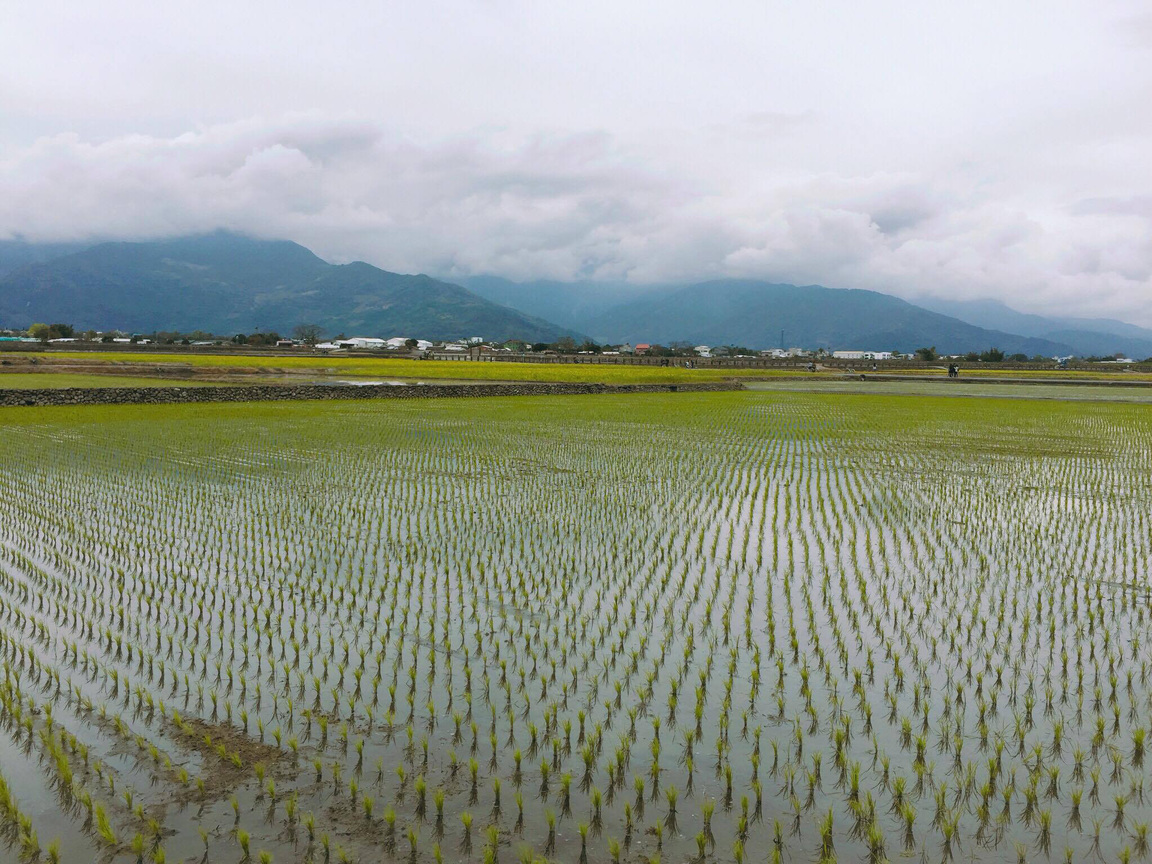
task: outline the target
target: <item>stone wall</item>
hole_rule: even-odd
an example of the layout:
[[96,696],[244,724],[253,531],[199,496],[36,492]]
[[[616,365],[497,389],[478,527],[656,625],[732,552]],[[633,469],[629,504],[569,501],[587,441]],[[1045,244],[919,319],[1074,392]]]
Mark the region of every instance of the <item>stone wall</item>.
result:
[[607,385],[592,383],[517,383],[511,384],[394,385],[276,385],[181,387],[10,389],[0,389],[0,407],[120,404],[158,404],[306,400],[361,400],[368,399],[461,398],[510,396],[680,392],[719,392],[745,389],[738,383],[710,383]]

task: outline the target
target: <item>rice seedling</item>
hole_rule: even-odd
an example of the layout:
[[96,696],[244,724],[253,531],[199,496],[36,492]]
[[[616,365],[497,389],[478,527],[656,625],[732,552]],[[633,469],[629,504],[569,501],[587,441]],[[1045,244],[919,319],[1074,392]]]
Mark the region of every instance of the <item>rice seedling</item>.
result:
[[[0,739],[8,780],[0,784],[0,848],[40,850],[35,831],[61,836],[58,858],[89,843],[132,860],[196,858],[232,846],[231,858],[379,860],[381,853],[438,860],[445,842],[478,859],[508,857],[509,834],[554,856],[569,844],[587,859],[884,860],[895,851],[926,860],[1045,858],[1146,858],[1148,814],[1144,791],[1151,616],[1144,581],[1152,548],[1141,482],[1152,467],[1152,429],[1134,406],[745,393],[412,404],[240,405],[0,412]],[[15,803],[14,781],[60,796],[59,814],[33,827]]]

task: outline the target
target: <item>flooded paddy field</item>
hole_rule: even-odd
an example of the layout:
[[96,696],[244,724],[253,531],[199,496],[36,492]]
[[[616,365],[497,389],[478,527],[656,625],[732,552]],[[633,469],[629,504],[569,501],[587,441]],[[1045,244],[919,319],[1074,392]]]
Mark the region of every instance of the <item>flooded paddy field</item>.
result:
[[880,380],[866,375],[863,380],[846,376],[836,379],[812,377],[779,378],[744,383],[751,390],[869,395],[888,395],[1022,399],[1049,399],[1066,401],[1152,403],[1152,387],[1135,380],[1127,386],[1118,382],[1093,381],[1084,379],[1050,383],[1001,383],[989,378],[952,380],[926,377],[922,380]]
[[0,860],[145,862],[616,861],[1140,861],[1149,854],[1152,789],[1146,787],[1150,719],[1149,505],[1152,500],[1152,425],[1145,406],[1023,399],[745,392],[390,402],[263,403],[4,409],[0,424]]

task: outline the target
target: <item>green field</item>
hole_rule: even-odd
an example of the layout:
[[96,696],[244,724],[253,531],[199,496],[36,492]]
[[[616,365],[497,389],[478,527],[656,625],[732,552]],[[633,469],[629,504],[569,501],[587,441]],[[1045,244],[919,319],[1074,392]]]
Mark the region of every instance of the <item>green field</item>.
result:
[[85,361],[120,366],[144,364],[163,364],[229,374],[245,371],[320,374],[342,377],[402,378],[507,381],[572,382],[594,381],[611,384],[701,382],[721,381],[734,377],[764,377],[797,373],[789,370],[739,369],[690,369],[671,367],[594,364],[560,364],[421,360],[357,357],[344,358],[327,356],[182,354],[95,352],[53,352],[45,357],[52,362]]
[[[695,368],[619,365],[604,363],[528,363],[419,360],[355,356],[347,357],[312,354],[210,354],[147,352],[75,352],[55,351],[40,356],[48,363],[87,362],[125,366],[162,364],[222,374],[245,372],[281,372],[357,377],[394,378],[551,381],[562,382],[594,381],[608,384],[702,382],[726,380],[732,378],[825,377],[838,378],[846,374],[844,369],[827,369],[813,375],[800,366],[769,369],[743,368]],[[1070,379],[1152,381],[1152,372],[1103,369],[1089,371],[1045,369],[1029,370],[1001,368],[994,364],[961,364],[961,377],[1066,378]],[[946,361],[940,361],[939,367],[881,369],[895,374],[945,378]],[[871,364],[862,360],[858,369],[868,371]]]
[[216,382],[206,382],[151,377],[96,374],[44,372],[40,373],[0,373],[0,388],[9,389],[78,388],[147,387],[180,386],[202,386]]
[[1144,405],[903,395],[744,393],[0,409],[0,860],[58,843],[62,861],[316,861],[502,861],[631,862],[1138,861],[1148,854],[1147,734],[1152,697],[1148,576],[1152,547],[1152,422]]

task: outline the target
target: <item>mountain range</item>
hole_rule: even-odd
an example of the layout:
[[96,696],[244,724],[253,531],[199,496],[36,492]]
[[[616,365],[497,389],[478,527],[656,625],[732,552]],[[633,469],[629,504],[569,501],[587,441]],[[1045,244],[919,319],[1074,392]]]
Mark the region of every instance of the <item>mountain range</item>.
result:
[[476,335],[489,339],[517,338],[549,342],[566,335],[579,336],[561,327],[488,301],[460,286],[424,276],[391,273],[362,262],[334,266],[293,242],[262,240],[217,231],[212,234],[161,241],[103,243],[68,254],[18,266],[0,278],[0,324],[23,327],[35,321],[71,323],[80,328],[138,332],[202,330],[222,334],[258,331],[288,333],[298,324],[317,324],[330,335],[408,335],[431,339],[453,339]]
[[263,331],[290,332],[297,324],[318,324],[329,335],[405,335],[431,339],[485,338],[551,342],[563,336],[606,343],[633,342],[669,343],[905,351],[929,345],[946,354],[994,348],[1034,356],[1123,354],[1138,358],[1152,356],[1152,330],[1113,320],[1037,316],[1021,313],[996,301],[947,301],[927,298],[915,304],[880,292],[725,279],[688,285],[640,285],[618,282],[514,282],[494,276],[475,276],[456,281],[388,272],[363,262],[331,264],[294,242],[254,238],[221,231],[209,234],[143,242],[37,244],[19,240],[0,241],[0,326],[25,327],[35,321],[70,323],[78,328],[140,332],[204,330],[221,334]]
[[1152,330],[1118,320],[1065,317],[1048,317],[1019,312],[999,301],[986,299],[964,301],[928,298],[918,301],[921,306],[946,315],[952,316],[981,327],[996,327],[1026,336],[1046,339],[1071,346],[1076,354],[1082,356],[1101,356],[1121,353],[1128,357],[1143,359],[1152,355]]
[[663,342],[678,340],[710,344],[738,344],[750,347],[825,347],[843,349],[908,351],[933,344],[940,352],[956,353],[997,347],[1006,352],[1046,356],[1124,354],[1140,358],[1152,356],[1152,331],[1110,320],[1051,318],[1020,313],[994,301],[929,305],[929,301],[911,303],[880,292],[735,280],[719,280],[689,285],[634,285],[623,283],[512,282],[491,275],[461,279],[463,285],[491,300],[584,332],[602,342],[632,341]]

